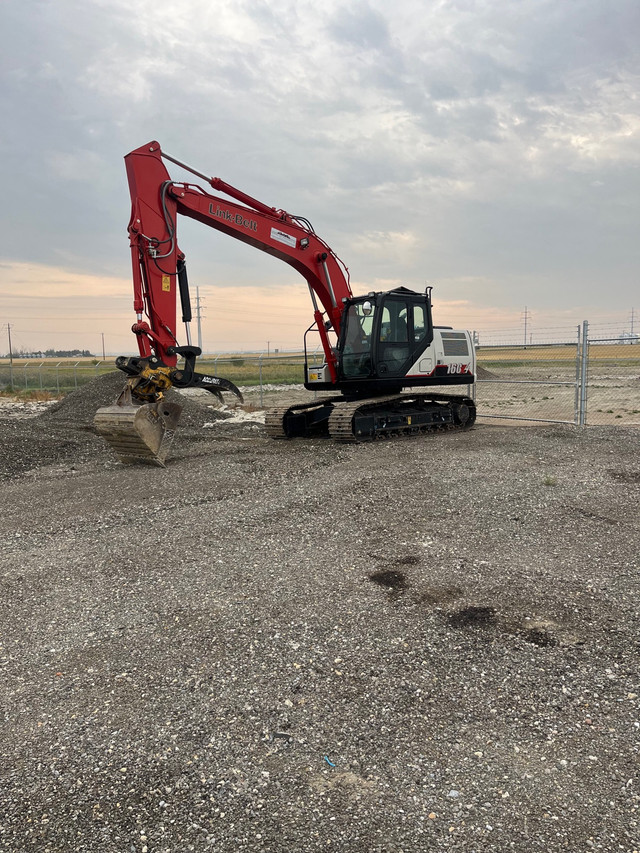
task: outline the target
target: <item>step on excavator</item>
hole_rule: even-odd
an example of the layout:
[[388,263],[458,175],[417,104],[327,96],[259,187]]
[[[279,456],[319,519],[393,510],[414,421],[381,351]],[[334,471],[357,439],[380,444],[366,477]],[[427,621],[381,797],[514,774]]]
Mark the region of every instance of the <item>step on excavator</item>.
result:
[[[266,432],[275,439],[326,435],[339,442],[359,442],[422,433],[436,429],[468,429],[474,424],[476,409],[469,394],[447,394],[448,386],[471,386],[475,380],[475,350],[469,332],[433,325],[430,287],[422,294],[403,287],[354,297],[347,267],[317,234],[308,219],[268,206],[218,178],[205,175],[162,151],[154,140],[124,157],[133,208],[128,228],[132,258],[135,322],[131,328],[137,339],[139,356],[117,358],[116,365],[127,377],[123,391],[113,405],[98,410],[94,420],[95,429],[104,436],[122,462],[164,466],[180,415],[181,406],[164,398],[170,388],[200,387],[218,396],[228,391],[243,401],[239,389],[228,380],[197,372],[196,362],[202,351],[191,343],[190,324],[192,317],[185,258],[177,243],[177,217],[186,216],[282,260],[298,271],[308,284],[314,319],[304,335],[306,389],[331,394],[303,404],[273,409],[266,413]],[[164,162],[169,161],[204,181],[224,197],[214,195],[197,184],[173,181]],[[176,336],[177,298],[179,294],[187,344],[180,345]]]

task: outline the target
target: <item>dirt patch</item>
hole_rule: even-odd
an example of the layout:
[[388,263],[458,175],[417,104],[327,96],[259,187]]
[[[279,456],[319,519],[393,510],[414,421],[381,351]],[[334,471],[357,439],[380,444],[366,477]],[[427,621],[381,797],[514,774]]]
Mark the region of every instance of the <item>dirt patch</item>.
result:
[[455,628],[483,627],[494,626],[498,623],[495,607],[487,606],[479,606],[473,605],[468,606],[448,615],[448,622]]
[[613,470],[609,472],[612,479],[618,482],[633,484],[640,483],[640,471],[623,471]]
[[559,642],[557,638],[555,637],[545,629],[534,627],[525,631],[523,636],[526,641],[541,647],[550,647],[557,646]]
[[405,575],[401,572],[393,570],[380,570],[369,575],[369,579],[374,583],[378,585],[391,590],[398,591],[406,589],[408,585]]

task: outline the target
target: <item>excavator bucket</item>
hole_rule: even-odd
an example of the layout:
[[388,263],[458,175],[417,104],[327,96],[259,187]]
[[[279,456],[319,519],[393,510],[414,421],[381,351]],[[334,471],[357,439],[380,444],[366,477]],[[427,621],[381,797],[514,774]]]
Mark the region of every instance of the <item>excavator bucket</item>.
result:
[[112,405],[99,409],[95,415],[93,423],[97,432],[102,435],[113,449],[121,462],[128,464],[139,463],[165,467],[165,461],[174,437],[175,431],[182,409],[180,405],[162,400],[158,402],[137,404],[131,400],[131,387],[127,386],[116,402]]

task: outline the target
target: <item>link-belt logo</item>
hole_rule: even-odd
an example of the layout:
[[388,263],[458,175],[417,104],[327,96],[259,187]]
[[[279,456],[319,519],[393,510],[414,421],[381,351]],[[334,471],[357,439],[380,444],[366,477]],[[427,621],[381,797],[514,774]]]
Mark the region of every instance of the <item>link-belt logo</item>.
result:
[[244,227],[252,231],[257,232],[257,221],[243,217],[241,214],[235,214],[230,211],[222,209],[218,204],[215,209],[213,203],[210,203],[209,208],[209,213],[214,216],[237,225]]

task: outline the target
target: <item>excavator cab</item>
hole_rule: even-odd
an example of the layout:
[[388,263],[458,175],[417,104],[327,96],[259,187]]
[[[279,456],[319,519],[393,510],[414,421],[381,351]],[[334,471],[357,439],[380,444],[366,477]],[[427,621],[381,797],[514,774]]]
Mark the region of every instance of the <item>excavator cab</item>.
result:
[[419,294],[402,287],[386,293],[371,293],[366,296],[350,300],[345,305],[341,335],[338,343],[339,363],[339,386],[346,392],[356,392],[359,388],[371,392],[383,393],[401,387],[411,367],[433,340],[433,330],[429,293]]

